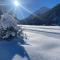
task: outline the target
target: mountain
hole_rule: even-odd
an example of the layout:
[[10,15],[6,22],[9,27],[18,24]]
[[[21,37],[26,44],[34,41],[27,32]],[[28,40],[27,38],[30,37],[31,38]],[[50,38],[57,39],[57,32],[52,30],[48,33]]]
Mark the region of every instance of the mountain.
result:
[[49,25],[60,25],[60,4],[57,4],[56,6],[49,11],[42,15],[42,19],[45,19],[46,20],[46,24]]
[[27,18],[25,19],[33,19],[35,17],[39,17],[39,15],[40,15],[50,10],[50,9],[46,7],[43,7],[41,8],[32,14]]
[[21,21],[22,24],[35,25],[60,25],[60,4],[57,4],[56,6],[42,14],[38,13],[39,14],[35,14],[38,16],[34,16],[32,15],[30,16],[24,20]]
[[40,9],[35,12],[33,12],[37,15],[42,14],[50,10],[50,8],[45,7],[41,7]]
[[[26,19],[20,20],[20,23],[23,24],[30,24],[28,22],[33,20],[33,19],[37,17],[38,19],[39,15],[40,15],[50,10],[49,8],[45,7],[41,7],[40,9],[36,11],[28,17]],[[33,23],[32,21],[31,23]]]

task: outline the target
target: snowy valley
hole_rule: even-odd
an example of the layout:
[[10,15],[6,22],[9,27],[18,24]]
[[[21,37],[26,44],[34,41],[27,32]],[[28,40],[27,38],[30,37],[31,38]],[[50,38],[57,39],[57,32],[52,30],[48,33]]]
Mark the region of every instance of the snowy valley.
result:
[[[6,42],[0,42],[0,60],[60,60],[60,27],[58,26],[36,26],[24,25],[26,26],[22,25],[21,26],[23,30],[23,33],[26,34],[27,38],[26,40],[23,40],[27,43],[25,44],[20,44],[19,41],[15,40],[8,42],[4,41]],[[19,24],[18,26],[20,26]]]
[[[42,3],[39,3],[40,2],[40,0],[38,1],[38,0],[35,1],[35,0],[32,1],[32,0],[29,1],[29,0],[28,1],[26,0],[26,1],[20,1],[20,0],[18,1],[18,0],[8,0],[8,1],[7,0],[6,1],[5,0],[2,0],[0,1],[0,60],[60,60],[60,3],[58,3],[56,6],[53,7],[52,5],[50,9],[50,6],[49,6],[50,4],[53,5],[53,3],[56,3],[51,0],[51,3],[50,3],[50,0],[49,3],[48,2],[47,0],[46,3],[48,3],[46,7],[41,6],[42,3],[43,3],[44,6],[45,6],[46,4],[45,4],[45,1],[43,2],[43,1],[41,1]],[[5,5],[5,3],[8,4],[8,6],[7,5]],[[24,3],[26,3],[26,5]],[[39,7],[39,9],[37,9]],[[11,10],[11,8],[13,9]],[[37,3],[35,4],[35,3]],[[50,4],[49,3],[50,3]],[[52,4],[51,4],[52,3]],[[34,4],[34,5],[33,4]],[[44,5],[45,4],[45,5]],[[42,8],[41,8],[42,7]],[[40,8],[41,8],[41,9]],[[36,9],[36,10],[35,9]],[[34,11],[35,10],[35,11]]]

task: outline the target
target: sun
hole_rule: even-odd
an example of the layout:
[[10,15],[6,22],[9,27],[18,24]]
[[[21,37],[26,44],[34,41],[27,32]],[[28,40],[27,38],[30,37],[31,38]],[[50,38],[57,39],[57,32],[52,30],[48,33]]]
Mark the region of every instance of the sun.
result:
[[20,5],[20,3],[16,0],[13,2],[16,7]]

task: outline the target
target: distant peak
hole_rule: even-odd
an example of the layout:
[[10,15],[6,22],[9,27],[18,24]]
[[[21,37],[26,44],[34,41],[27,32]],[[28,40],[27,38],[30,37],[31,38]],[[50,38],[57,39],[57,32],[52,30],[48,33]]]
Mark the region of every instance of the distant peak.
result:
[[51,9],[47,7],[41,7],[40,9],[35,12],[38,14],[40,14],[38,13],[42,14],[48,11],[49,10]]
[[60,3],[55,6],[56,7],[60,7]]
[[39,9],[51,9],[47,7],[46,7],[42,7]]

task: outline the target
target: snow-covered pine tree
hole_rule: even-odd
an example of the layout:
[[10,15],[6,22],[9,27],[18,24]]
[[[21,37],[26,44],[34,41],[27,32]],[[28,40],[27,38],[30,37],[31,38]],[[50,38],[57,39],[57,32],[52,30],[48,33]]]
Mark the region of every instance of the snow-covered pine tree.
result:
[[21,28],[17,26],[17,20],[11,15],[7,13],[3,13],[5,14],[1,15],[0,22],[0,39],[3,40],[13,39],[15,37],[20,37],[20,39],[23,38],[22,34],[23,36],[22,29]]
[[[10,6],[8,9],[7,6],[2,5],[4,6],[0,5],[0,40],[9,40],[7,39],[13,40],[13,38],[18,37],[20,38],[20,40],[24,38],[21,27],[19,27],[17,26],[17,22],[18,22],[14,15],[13,11],[7,12],[10,10]],[[4,1],[1,0],[2,4]],[[22,40],[23,42],[25,41],[23,40]],[[11,15],[11,13],[12,13],[12,14]]]

